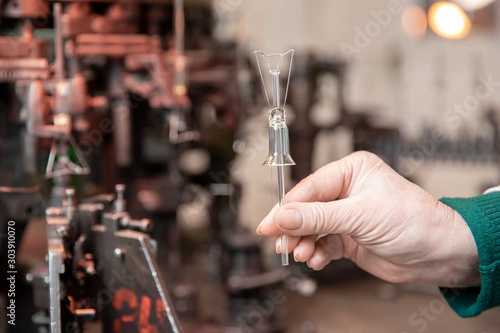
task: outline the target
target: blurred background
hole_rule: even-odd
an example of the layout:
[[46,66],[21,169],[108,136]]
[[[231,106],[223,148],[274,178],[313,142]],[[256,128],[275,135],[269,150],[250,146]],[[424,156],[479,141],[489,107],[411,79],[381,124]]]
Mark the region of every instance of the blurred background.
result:
[[[274,249],[275,240],[256,236],[254,229],[279,199],[276,168],[261,165],[273,153],[269,69],[280,66],[278,84],[286,116],[290,154],[297,165],[284,167],[285,190],[322,166],[358,150],[371,150],[402,175],[438,198],[475,196],[500,183],[500,67],[495,60],[500,57],[500,4],[491,0],[422,1],[400,0],[369,1],[237,0],[112,0],[86,1],[4,0],[0,2],[0,214],[2,230],[0,245],[1,265],[15,259],[15,269],[1,271],[2,280],[15,273],[15,284],[2,284],[0,305],[5,308],[14,298],[16,325],[9,324],[11,309],[0,320],[0,332],[280,332],[305,333],[452,332],[483,333],[500,332],[500,312],[494,308],[473,319],[460,319],[448,306],[435,287],[386,283],[365,273],[346,260],[330,263],[322,272],[315,272],[297,262],[283,268]],[[285,53],[291,49],[295,51],[268,63],[252,52]]]

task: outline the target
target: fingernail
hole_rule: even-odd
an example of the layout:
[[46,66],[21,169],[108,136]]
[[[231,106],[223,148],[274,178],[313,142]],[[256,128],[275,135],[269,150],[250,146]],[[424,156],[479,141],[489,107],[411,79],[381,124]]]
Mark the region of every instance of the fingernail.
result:
[[300,249],[299,247],[298,247],[294,249],[293,254],[295,262],[298,262],[297,257],[298,253],[299,255]]
[[279,248],[281,245],[281,240],[279,237],[276,242],[276,253],[278,254],[280,253]]
[[266,225],[267,224],[269,219],[267,215],[261,222],[257,228],[256,232],[261,235],[262,235],[262,230],[261,232],[262,227]]
[[289,208],[282,211],[278,212],[277,220],[279,216],[279,219],[283,221],[280,225],[283,228],[291,230],[300,228],[302,225],[302,214],[298,210],[293,208]]

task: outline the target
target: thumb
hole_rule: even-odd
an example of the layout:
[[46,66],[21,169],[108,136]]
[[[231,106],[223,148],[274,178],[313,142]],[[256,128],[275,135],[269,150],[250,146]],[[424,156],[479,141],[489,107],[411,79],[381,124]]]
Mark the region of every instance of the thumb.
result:
[[314,234],[348,234],[352,235],[355,231],[359,220],[355,215],[359,208],[352,207],[352,203],[350,199],[344,199],[340,200],[327,202],[297,202],[286,204],[277,212],[276,219],[277,227],[284,233],[296,236],[302,236]]

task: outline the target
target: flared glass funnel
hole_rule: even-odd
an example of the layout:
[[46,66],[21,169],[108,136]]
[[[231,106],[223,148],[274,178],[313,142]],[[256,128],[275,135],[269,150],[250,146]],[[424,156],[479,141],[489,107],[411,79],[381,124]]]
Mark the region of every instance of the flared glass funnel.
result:
[[262,164],[272,166],[281,166],[296,165],[289,153],[289,135],[285,120],[284,119],[284,110],[275,108],[275,109],[270,110],[269,133],[269,153],[267,159]]

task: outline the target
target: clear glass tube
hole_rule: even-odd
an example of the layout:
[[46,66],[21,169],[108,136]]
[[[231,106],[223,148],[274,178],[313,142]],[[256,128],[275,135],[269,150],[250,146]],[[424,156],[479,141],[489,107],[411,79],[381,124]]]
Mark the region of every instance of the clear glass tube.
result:
[[[281,54],[268,54],[258,51],[254,52],[262,81],[263,87],[269,107],[269,154],[263,165],[276,167],[277,171],[278,185],[278,205],[282,207],[285,191],[284,166],[296,165],[289,153],[289,140],[288,129],[286,123],[286,113],[284,108],[286,101],[294,50]],[[280,66],[286,56],[290,56],[287,80],[283,101],[281,100],[280,77]],[[289,266],[288,245],[288,238],[286,234],[280,234],[281,250],[281,258],[282,266]],[[269,71],[263,72],[260,63],[259,58],[264,59]],[[267,85],[264,76],[273,83]],[[272,95],[272,105],[268,96]],[[270,94],[267,93],[270,89]]]
[[[284,176],[283,171],[283,166],[279,165],[281,166],[277,166],[278,190],[278,203],[280,208],[283,204],[283,200],[285,192]],[[286,234],[280,234],[281,246],[281,260],[282,266],[289,266],[288,245],[288,238]]]

